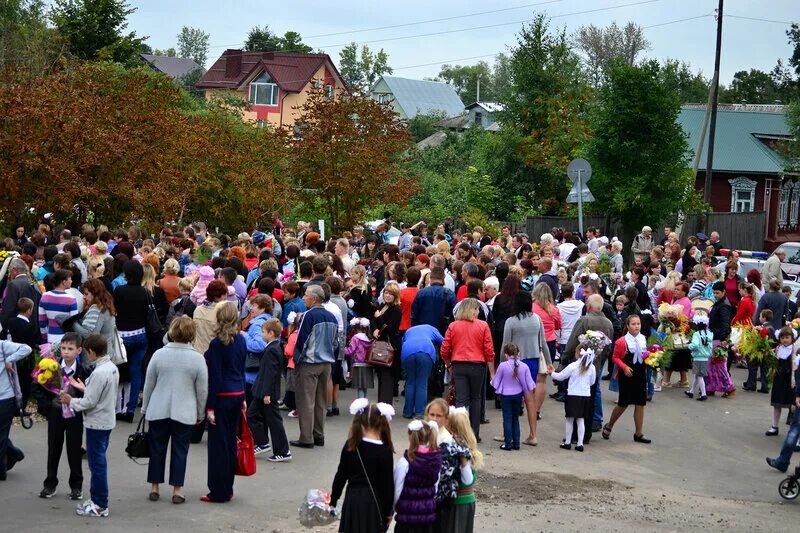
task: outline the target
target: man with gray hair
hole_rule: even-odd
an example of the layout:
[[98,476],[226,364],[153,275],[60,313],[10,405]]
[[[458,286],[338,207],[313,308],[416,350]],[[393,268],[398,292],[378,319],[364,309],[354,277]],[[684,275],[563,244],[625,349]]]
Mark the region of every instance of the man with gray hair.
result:
[[295,366],[295,392],[300,433],[299,440],[290,442],[291,446],[310,448],[317,446],[324,446],[324,426],[326,417],[327,395],[327,388],[331,375],[332,365],[336,363],[340,347],[338,337],[338,325],[335,316],[323,307],[325,296],[323,288],[318,285],[312,285],[307,287],[303,297],[303,301],[307,309],[303,314],[298,331],[298,335],[293,355]]
[[[612,322],[604,315],[603,310],[605,303],[602,297],[598,293],[594,292],[586,298],[586,314],[576,322],[565,349],[565,354],[574,354],[580,343],[579,337],[590,330],[603,332],[611,342],[614,337],[614,328]],[[592,388],[590,396],[590,409],[587,409],[587,417],[593,417],[592,431],[599,431],[602,427],[603,418],[601,389],[599,385],[600,380],[596,380]],[[594,364],[598,375],[602,374],[603,365],[613,349],[613,343],[609,345],[595,356]]]
[[33,312],[31,316],[38,317],[38,309],[41,296],[38,286],[31,278],[26,263],[21,259],[17,257],[10,261],[8,271],[8,281],[5,298],[2,303],[2,308],[0,311],[0,324],[2,328],[7,330],[9,323],[17,314],[16,306],[19,299],[25,297],[31,299],[34,303]]
[[432,256],[431,255],[430,264],[431,269],[438,267],[443,269],[444,273],[444,287],[455,293],[455,281],[451,275],[446,267],[446,258],[440,254],[436,254]]

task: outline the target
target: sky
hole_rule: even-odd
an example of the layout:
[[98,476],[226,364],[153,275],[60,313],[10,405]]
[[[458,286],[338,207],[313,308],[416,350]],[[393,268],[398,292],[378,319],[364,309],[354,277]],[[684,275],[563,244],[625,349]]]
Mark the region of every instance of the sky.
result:
[[[241,48],[249,30],[254,26],[268,25],[273,32],[281,34],[289,30],[300,32],[304,42],[327,53],[338,65],[339,51],[349,42],[366,43],[374,51],[384,48],[397,76],[420,79],[437,75],[442,64],[473,64],[481,60],[492,62],[493,55],[510,49],[523,22],[531,20],[537,11],[550,15],[553,28],[564,28],[569,35],[584,25],[605,26],[615,21],[620,25],[632,21],[643,27],[652,48],[645,55],[656,59],[673,58],[688,62],[694,70],[700,70],[709,78],[713,73],[716,24],[713,15],[719,0],[515,0],[506,1],[452,0],[407,0],[400,2],[356,0],[285,2],[246,0],[128,0],[137,11],[129,17],[129,29],[149,37],[148,44],[161,49],[176,46],[176,35],[184,25],[203,29],[210,34],[209,66],[227,48]],[[789,22],[800,22],[800,0],[725,0],[720,74],[721,83],[729,83],[735,72],[754,68],[769,72],[780,58],[785,62],[792,51],[785,34]],[[757,21],[733,16],[766,19]]]

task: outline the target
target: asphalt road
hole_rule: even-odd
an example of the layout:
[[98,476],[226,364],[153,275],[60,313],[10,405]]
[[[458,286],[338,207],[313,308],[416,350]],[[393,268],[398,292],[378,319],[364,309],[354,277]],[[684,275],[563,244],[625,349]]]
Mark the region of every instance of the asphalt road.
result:
[[[783,476],[765,465],[764,457],[777,455],[787,428],[782,424],[780,437],[765,437],[772,416],[768,395],[741,392],[733,399],[714,397],[703,403],[685,398],[681,389],[664,389],[646,409],[645,432],[654,442],[650,445],[634,444],[632,410],[619,421],[609,441],[603,441],[597,433],[584,454],[558,449],[563,430],[563,405],[547,399],[539,426],[538,447],[525,446],[518,452],[500,452],[490,437],[501,433],[501,412],[488,408],[490,424],[482,426],[482,449],[488,458],[476,485],[479,497],[475,531],[575,531],[599,527],[610,530],[673,531],[701,528],[712,531],[796,531],[800,523],[800,500],[783,504],[776,489]],[[11,438],[26,454],[26,459],[11,471],[6,482],[0,482],[0,499],[3,508],[0,531],[68,532],[92,523],[91,530],[118,531],[306,531],[297,521],[297,510],[307,488],[330,488],[349,423],[349,416],[327,419],[325,448],[293,450],[294,458],[291,463],[271,464],[259,455],[257,475],[236,480],[234,501],[224,505],[202,503],[197,499],[206,492],[207,440],[190,448],[185,505],[175,506],[166,498],[154,503],[147,500],[146,466],[137,465],[124,455],[125,440],[136,427],[121,422],[112,433],[110,449],[110,518],[88,519],[74,515],[75,503],[68,500],[66,456],[62,457],[59,493],[49,501],[37,498],[45,474],[46,426],[39,422],[28,432],[15,425]],[[398,416],[392,423],[396,449],[404,448],[405,420]],[[603,382],[606,420],[616,395],[607,391],[607,382]],[[284,418],[290,440],[298,436],[296,420]],[[353,389],[343,392],[342,413],[354,396]],[[84,462],[84,494],[88,497],[89,471]],[[736,383],[741,384],[745,371],[736,370]],[[336,531],[336,525],[317,530]],[[394,404],[399,413],[402,398]],[[523,434],[528,423],[522,419]]]

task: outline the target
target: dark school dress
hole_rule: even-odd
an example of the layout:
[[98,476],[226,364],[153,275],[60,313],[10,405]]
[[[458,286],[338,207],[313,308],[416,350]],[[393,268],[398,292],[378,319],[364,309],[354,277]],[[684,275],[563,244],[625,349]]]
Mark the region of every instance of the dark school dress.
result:
[[641,406],[646,405],[647,395],[646,366],[644,363],[634,364],[634,354],[627,349],[622,361],[634,371],[630,377],[626,376],[622,369],[619,369],[618,376],[619,388],[618,405],[622,407],[626,407],[630,405]]
[[772,407],[787,408],[794,404],[795,396],[795,392],[791,385],[792,377],[792,362],[793,356],[791,355],[785,359],[778,359],[773,380],[770,403]]
[[394,494],[393,473],[393,454],[388,446],[371,441],[363,440],[358,444],[358,451],[362,455],[360,460],[357,451],[349,451],[346,446],[342,450],[339,465],[334,479],[331,497],[331,506],[336,504],[346,485],[347,486],[342,509],[339,531],[345,533],[373,533],[386,531],[386,518],[393,515]]

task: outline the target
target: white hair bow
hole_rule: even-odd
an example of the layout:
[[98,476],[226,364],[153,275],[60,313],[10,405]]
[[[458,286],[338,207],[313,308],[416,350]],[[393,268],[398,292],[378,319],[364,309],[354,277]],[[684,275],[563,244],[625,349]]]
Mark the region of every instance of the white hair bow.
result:
[[423,424],[422,420],[417,419],[412,421],[408,424],[408,430],[411,431],[419,431],[423,429]]
[[698,325],[708,325],[709,323],[709,317],[706,315],[702,314],[698,314],[693,317],[693,323],[697,324]]
[[289,324],[293,324],[297,316],[297,314],[294,310],[287,315],[287,321]]
[[439,427],[437,422],[430,420],[431,421],[427,421],[426,423],[430,429],[431,429],[438,432]]
[[451,416],[455,414],[463,414],[468,416],[468,411],[465,406],[460,407],[450,406],[449,409],[449,415]]
[[366,398],[358,398],[352,402],[349,408],[351,415],[357,415],[362,413],[369,405],[369,400]]
[[376,405],[382,416],[386,418],[388,422],[391,422],[392,418],[395,414],[395,410],[393,406],[386,403],[380,402]]
[[348,308],[353,309],[355,304],[355,302],[353,299],[349,299],[347,302]]
[[596,355],[594,350],[590,348],[580,349],[580,356],[584,359],[583,366],[588,367],[592,364],[594,360]]

